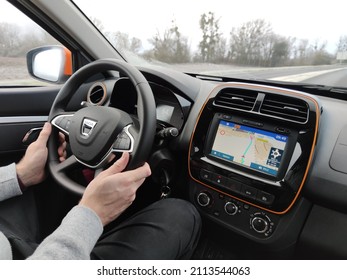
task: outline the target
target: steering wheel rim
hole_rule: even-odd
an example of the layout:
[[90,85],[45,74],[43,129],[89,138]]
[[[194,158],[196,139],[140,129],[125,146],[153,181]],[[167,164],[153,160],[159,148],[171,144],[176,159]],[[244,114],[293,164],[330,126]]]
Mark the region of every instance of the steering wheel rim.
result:
[[[144,164],[148,157],[150,150],[148,147],[152,147],[154,139],[156,127],[156,107],[154,97],[151,89],[146,79],[139,70],[127,63],[116,59],[103,59],[92,62],[75,72],[63,86],[57,95],[54,101],[49,114],[49,120],[53,125],[54,129],[48,143],[48,168],[55,181],[68,190],[81,196],[86,188],[71,179],[67,175],[67,171],[77,167],[81,162],[78,157],[74,154],[68,158],[63,162],[59,162],[59,157],[57,151],[59,144],[58,135],[58,131],[67,132],[53,122],[58,116],[65,116],[67,106],[74,93],[87,79],[96,74],[108,71],[118,71],[126,75],[133,84],[137,92],[137,110],[138,124],[133,122],[131,126],[127,126],[127,134],[131,136],[133,141],[131,147],[129,164],[126,169],[129,170],[134,169]],[[120,112],[119,121],[126,119],[123,123],[116,125],[121,126],[129,122],[124,112]],[[82,136],[75,128],[73,132],[78,139],[78,142],[84,141]],[[110,110],[106,111],[112,111],[112,115],[107,122],[113,122],[114,113],[118,109]],[[107,146],[112,140],[116,140],[115,135],[108,139]],[[83,116],[84,112],[79,112],[84,109],[80,109],[75,113]],[[74,125],[79,130],[80,122]],[[82,162],[85,166],[90,167],[86,162]],[[120,132],[111,132],[119,136]],[[100,134],[106,132],[99,129]],[[107,107],[100,106],[105,111]],[[86,114],[91,113],[86,110]],[[91,119],[96,119],[94,115]],[[94,111],[98,109],[91,108]]]

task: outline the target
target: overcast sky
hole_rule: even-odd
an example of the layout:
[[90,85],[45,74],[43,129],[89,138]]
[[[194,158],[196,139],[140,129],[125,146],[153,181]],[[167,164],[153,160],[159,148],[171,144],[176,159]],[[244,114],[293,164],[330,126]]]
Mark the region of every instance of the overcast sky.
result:
[[180,31],[189,38],[193,45],[201,40],[201,33],[199,27],[199,21],[201,14],[211,11],[219,18],[220,28],[224,36],[228,39],[232,27],[237,27],[250,20],[261,18],[271,23],[273,29],[277,34],[299,38],[306,38],[310,40],[328,41],[328,47],[334,51],[340,35],[347,35],[347,27],[346,20],[347,4],[346,0],[307,1],[303,0],[290,0],[286,1],[276,0],[198,0],[148,0],[136,1],[136,6],[133,1],[101,0],[96,1],[86,0],[75,0],[87,13],[102,20],[104,25],[107,30],[119,27],[120,30],[124,30],[133,36],[145,40],[152,37],[158,29],[161,33],[165,28],[169,28],[174,18]]
[[[201,32],[199,28],[199,21],[201,14],[212,11],[219,20],[220,30],[225,38],[229,38],[232,27],[238,27],[244,22],[260,18],[270,22],[275,33],[286,36],[313,40],[328,41],[328,51],[335,51],[338,40],[341,35],[347,35],[347,26],[346,22],[347,2],[343,0],[316,1],[294,0],[283,1],[275,0],[188,0],[140,0],[136,1],[124,0],[75,0],[87,14],[101,20],[107,31],[121,31],[127,33],[131,36],[139,38],[146,44],[148,39],[154,36],[157,31],[162,32],[166,29],[171,27],[171,21],[175,20],[182,34],[188,37],[193,49],[201,38]],[[15,16],[4,7],[4,0],[0,0],[0,21],[8,21],[23,25],[27,22],[24,16]]]

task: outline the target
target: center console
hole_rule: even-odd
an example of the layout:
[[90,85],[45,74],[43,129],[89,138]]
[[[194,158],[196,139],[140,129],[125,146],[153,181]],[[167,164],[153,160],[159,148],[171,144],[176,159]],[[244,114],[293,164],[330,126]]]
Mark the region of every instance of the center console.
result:
[[318,101],[313,97],[304,93],[275,87],[242,83],[228,83],[216,87],[211,93],[201,111],[190,143],[189,158],[190,198],[204,216],[214,220],[233,231],[255,240],[262,240],[269,239],[278,229],[284,216],[288,215],[298,200],[306,178],[313,155],[317,136],[321,109]]

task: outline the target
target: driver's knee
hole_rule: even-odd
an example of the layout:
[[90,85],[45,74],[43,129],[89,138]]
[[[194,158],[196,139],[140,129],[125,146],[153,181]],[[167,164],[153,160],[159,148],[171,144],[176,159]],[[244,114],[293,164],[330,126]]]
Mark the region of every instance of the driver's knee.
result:
[[201,228],[201,217],[197,210],[190,202],[180,199],[171,198],[169,199],[164,199],[156,202],[150,206],[148,210],[152,212],[151,219],[165,227],[167,235],[171,235],[169,239],[175,237],[177,244],[181,244],[179,258],[189,258],[196,247],[200,236]]
[[94,259],[186,259],[190,258],[196,247],[199,239],[201,228],[201,219],[199,214],[193,205],[187,201],[179,199],[165,199],[156,202],[143,209],[102,236],[93,251],[91,257]]

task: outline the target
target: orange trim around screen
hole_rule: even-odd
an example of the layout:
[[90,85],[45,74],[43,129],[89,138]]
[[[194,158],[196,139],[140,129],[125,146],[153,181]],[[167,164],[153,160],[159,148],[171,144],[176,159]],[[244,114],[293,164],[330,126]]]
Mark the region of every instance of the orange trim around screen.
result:
[[[235,199],[271,213],[281,215],[286,214],[292,207],[298,198],[308,174],[311,165],[314,152],[315,144],[317,140],[318,128],[319,124],[320,114],[319,106],[316,100],[313,98],[296,91],[289,90],[268,86],[255,85],[249,84],[232,83],[220,85],[216,87],[212,90],[199,113],[197,120],[195,124],[192,136],[190,140],[188,155],[188,169],[189,175],[193,180],[197,182],[226,196],[231,197]],[[250,202],[239,198],[219,190],[196,179],[192,176],[190,168],[190,156],[192,147],[192,143],[197,125],[200,119],[202,113],[204,109],[212,94],[218,90],[218,88],[224,87],[226,86],[241,86],[261,90],[261,89],[266,90],[272,89],[278,92],[301,97],[305,99],[310,99],[314,103],[316,107],[316,111],[317,115],[316,120],[314,137],[308,162],[302,181],[298,190],[294,198],[290,204],[285,210],[278,212]]]

